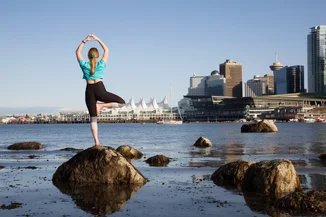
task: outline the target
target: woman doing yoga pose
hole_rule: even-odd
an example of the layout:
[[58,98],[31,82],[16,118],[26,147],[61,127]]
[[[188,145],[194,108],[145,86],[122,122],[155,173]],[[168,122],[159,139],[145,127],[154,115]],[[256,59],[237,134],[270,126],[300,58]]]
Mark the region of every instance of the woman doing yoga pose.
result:
[[[108,108],[118,108],[123,106],[125,102],[122,98],[112,93],[106,91],[105,87],[103,83],[104,71],[108,60],[109,50],[107,47],[99,38],[92,34],[90,34],[81,42],[76,51],[76,56],[83,73],[83,79],[85,79],[87,84],[86,86],[85,97],[86,104],[90,115],[90,124],[92,133],[94,140],[96,146],[100,145],[98,137],[97,117],[101,108],[107,107]],[[99,57],[99,53],[96,47],[91,48],[88,52],[88,56],[89,62],[82,59],[81,51],[86,43],[91,40],[97,41],[103,49],[103,54],[102,58],[98,61]]]

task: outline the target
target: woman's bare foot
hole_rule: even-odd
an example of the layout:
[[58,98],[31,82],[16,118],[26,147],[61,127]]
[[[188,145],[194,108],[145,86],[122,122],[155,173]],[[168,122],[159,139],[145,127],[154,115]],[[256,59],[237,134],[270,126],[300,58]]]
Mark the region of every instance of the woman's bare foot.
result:
[[102,144],[99,143],[95,144],[95,146],[102,146],[100,145]]

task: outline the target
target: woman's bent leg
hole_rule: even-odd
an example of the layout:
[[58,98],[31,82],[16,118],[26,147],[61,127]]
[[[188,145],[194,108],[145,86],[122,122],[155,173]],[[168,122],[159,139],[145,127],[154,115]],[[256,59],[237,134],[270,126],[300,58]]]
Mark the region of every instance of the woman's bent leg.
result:
[[98,111],[102,108],[104,107],[113,108],[120,108],[124,106],[125,102],[121,97],[117,95],[106,91],[106,90],[103,83],[102,82],[97,84],[100,84],[97,86],[98,88],[96,91],[96,98],[103,103],[97,103],[97,107]]

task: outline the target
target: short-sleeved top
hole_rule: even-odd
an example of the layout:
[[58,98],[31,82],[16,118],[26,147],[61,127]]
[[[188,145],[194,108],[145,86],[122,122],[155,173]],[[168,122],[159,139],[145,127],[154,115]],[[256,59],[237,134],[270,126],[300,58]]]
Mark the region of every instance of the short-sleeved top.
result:
[[91,71],[90,62],[87,62],[83,60],[80,60],[79,64],[83,72],[83,79],[88,80],[90,80],[103,79],[104,75],[104,71],[106,67],[106,63],[101,59],[100,61],[96,63],[95,71],[93,75],[91,75]]

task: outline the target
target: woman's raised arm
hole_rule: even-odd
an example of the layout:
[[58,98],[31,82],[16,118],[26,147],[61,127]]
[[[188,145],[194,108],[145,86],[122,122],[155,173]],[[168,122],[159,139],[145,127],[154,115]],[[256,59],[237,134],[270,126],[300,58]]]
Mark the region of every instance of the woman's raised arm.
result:
[[91,36],[94,40],[98,41],[101,46],[102,47],[104,51],[102,59],[106,64],[108,60],[109,50],[105,44],[96,36],[92,34]]
[[83,48],[85,43],[90,40],[91,40],[91,35],[89,35],[83,40],[82,41],[78,47],[76,51],[76,56],[79,63],[82,59],[83,59],[81,53],[82,48]]

